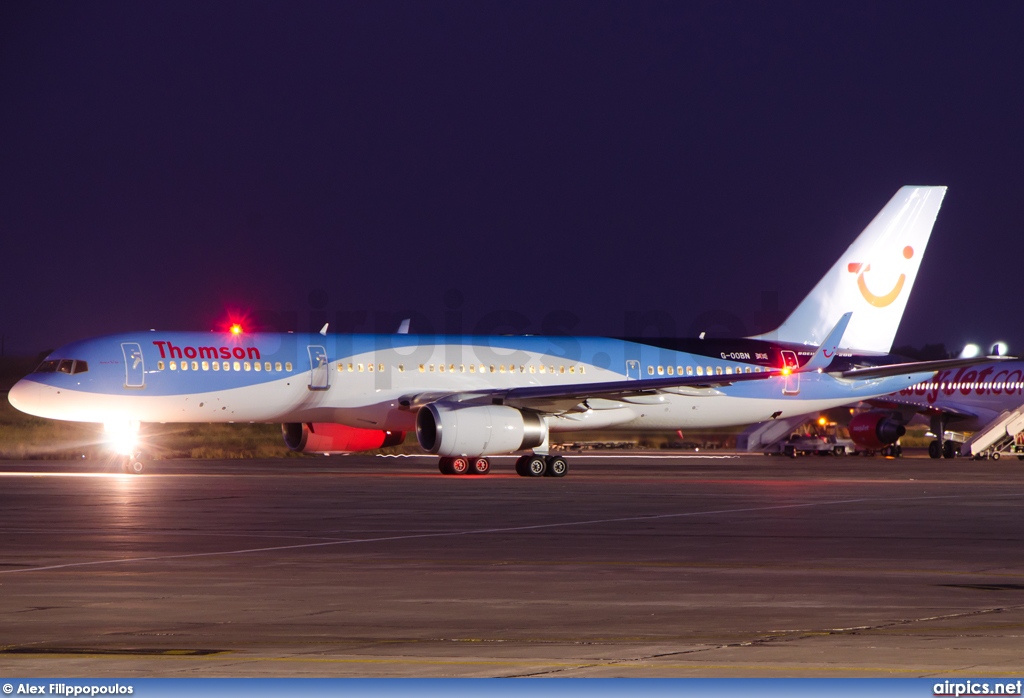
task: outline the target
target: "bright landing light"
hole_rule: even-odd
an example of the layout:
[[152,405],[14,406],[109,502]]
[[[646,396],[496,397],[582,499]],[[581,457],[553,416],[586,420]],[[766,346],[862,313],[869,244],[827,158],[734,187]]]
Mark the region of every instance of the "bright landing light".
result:
[[138,421],[133,420],[128,422],[120,422],[104,423],[104,429],[106,436],[106,440],[110,447],[117,453],[121,455],[131,455],[136,454],[138,442],[138,436],[140,425]]

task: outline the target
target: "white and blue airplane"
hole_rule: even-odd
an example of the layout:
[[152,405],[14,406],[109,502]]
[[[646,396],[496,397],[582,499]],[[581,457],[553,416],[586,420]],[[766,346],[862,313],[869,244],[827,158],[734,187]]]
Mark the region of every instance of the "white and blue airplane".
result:
[[[413,429],[422,449],[439,456],[442,473],[488,473],[491,455],[521,453],[516,470],[521,476],[563,476],[568,470],[565,458],[548,453],[551,433],[605,428],[671,430],[739,425],[817,411],[891,393],[928,379],[935,371],[980,362],[983,358],[896,364],[887,356],[945,192],[945,187],[902,187],[777,331],[756,337],[735,339],[649,340],[559,336],[504,336],[330,335],[289,333],[134,332],[80,341],[59,348],[9,392],[9,401],[19,410],[47,418],[102,423],[113,433],[136,431],[141,422],[281,422],[286,445],[297,451],[327,453],[366,450],[397,443]],[[143,470],[139,454],[130,448],[129,469]]]

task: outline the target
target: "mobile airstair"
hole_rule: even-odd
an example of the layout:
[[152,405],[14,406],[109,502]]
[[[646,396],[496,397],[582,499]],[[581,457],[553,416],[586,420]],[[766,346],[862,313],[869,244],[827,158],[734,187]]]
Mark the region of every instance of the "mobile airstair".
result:
[[976,458],[985,458],[998,459],[1003,455],[1015,455],[1024,459],[1024,404],[1014,410],[1005,410],[996,418],[962,444],[960,451],[961,455]]

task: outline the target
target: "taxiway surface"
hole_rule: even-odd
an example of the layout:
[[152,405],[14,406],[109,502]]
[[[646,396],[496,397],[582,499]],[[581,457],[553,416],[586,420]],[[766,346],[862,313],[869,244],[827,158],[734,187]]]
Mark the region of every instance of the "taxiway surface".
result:
[[614,458],[574,457],[569,477],[530,479],[514,476],[511,459],[497,459],[493,474],[484,477],[439,475],[432,459],[347,458],[154,462],[148,475],[103,474],[95,463],[0,462],[0,676],[127,677],[172,676],[1021,676],[1024,668],[1024,463],[843,458],[653,458],[621,454]]

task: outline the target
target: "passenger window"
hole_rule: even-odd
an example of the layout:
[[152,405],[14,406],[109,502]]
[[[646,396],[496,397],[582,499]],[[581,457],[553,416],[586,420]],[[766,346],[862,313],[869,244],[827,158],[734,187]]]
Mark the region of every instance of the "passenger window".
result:
[[496,370],[494,365],[490,365],[489,367],[490,373],[494,373],[495,371]]
[[671,376],[674,375],[674,367],[672,366],[668,366],[667,369],[667,374]]
[[659,365],[657,368],[657,371],[658,375],[664,375],[664,367]]
[[725,372],[726,374],[731,375],[733,374],[733,370],[732,367],[726,367]]
[[536,373],[536,368],[534,365],[530,365],[529,368],[529,373],[534,374]]
[[169,366],[170,370],[175,371],[177,370],[177,362],[172,360],[171,362],[170,360]]
[[264,365],[264,369],[267,373],[271,371],[271,363],[269,362],[265,362]]
[[367,366],[367,371],[370,372],[374,372],[374,364],[370,363]]
[[569,371],[572,375],[573,374],[576,372],[576,367],[574,366],[570,366]]
[[559,368],[559,372],[560,374],[564,374],[565,372],[565,367],[566,366],[562,365]]
[[249,361],[245,361],[243,365],[244,370],[248,372],[249,371],[251,371],[251,364]]
[[723,371],[721,366],[719,366],[715,368],[715,374],[718,375],[722,375]]
[[501,373],[505,373],[506,371],[505,366],[503,365],[499,365],[499,372]]
[[466,368],[464,364],[460,364],[459,367],[459,371],[460,373],[464,373],[466,372]]
[[165,367],[164,360],[163,362],[162,360],[157,362],[157,366],[158,370],[163,371]]
[[357,364],[357,368],[358,372],[363,372],[364,370],[364,366],[362,363],[358,363],[360,364]]
[[691,366],[687,366],[686,369],[686,375],[688,376],[692,376],[693,374],[693,367]]
[[648,368],[648,374],[650,375],[654,375],[654,367],[651,365],[650,365],[646,368]]
[[696,370],[698,376],[702,376],[703,374],[703,368],[704,367],[698,366]]
[[751,367],[747,366],[744,370],[745,373],[751,373]]
[[445,373],[445,365],[443,364],[439,364],[438,367],[438,371],[443,373],[444,371]]
[[221,370],[220,369],[220,363],[218,362],[213,362],[212,365],[212,370],[217,371]]
[[202,360],[201,365],[203,371],[208,371],[209,369],[209,362],[207,361],[203,361]]
[[274,367],[275,365],[275,371],[279,372],[282,370],[282,366],[281,362],[275,362]]
[[455,373],[455,366],[453,363],[449,365],[449,372]]
[[585,366],[581,365],[579,370],[580,374],[584,374],[585,372]]
[[195,371],[199,370],[199,366],[198,361],[192,361],[191,364],[191,370]]
[[546,372],[546,367],[542,364],[541,366],[540,364],[539,372],[542,374]]
[[186,361],[182,361],[181,364],[181,370],[183,371],[187,371],[188,369],[188,364]]
[[474,364],[470,364],[469,367],[469,372],[471,373],[475,373],[476,371],[476,367]]
[[398,367],[398,371],[400,372],[404,372],[404,364],[399,364]]

